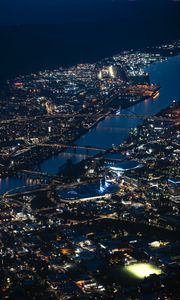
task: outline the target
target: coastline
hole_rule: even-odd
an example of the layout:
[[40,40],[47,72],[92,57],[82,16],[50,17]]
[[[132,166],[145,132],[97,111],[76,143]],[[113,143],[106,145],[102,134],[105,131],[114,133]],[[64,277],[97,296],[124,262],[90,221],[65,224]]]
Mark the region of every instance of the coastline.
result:
[[[164,107],[163,102],[167,103],[166,107],[167,105],[168,107],[168,103],[172,103],[168,100],[178,99],[178,96],[174,96],[177,95],[179,95],[179,91],[178,94],[177,93],[178,89],[174,94],[174,85],[174,81],[171,80],[170,91],[173,91],[168,95],[170,99],[164,98],[164,92],[167,91],[166,85],[163,85],[164,81],[162,81],[162,91],[160,95],[160,103],[158,100],[156,101],[151,100],[145,103],[146,102],[141,101],[141,102],[146,104],[141,105],[137,104],[137,108],[136,105],[130,106],[135,108],[132,109],[133,111],[136,110],[138,115],[138,112],[143,115],[143,114],[147,115],[143,111],[145,107],[149,107],[152,115],[154,115],[158,113],[161,109],[158,111],[159,107],[162,108]],[[113,128],[113,124],[117,125],[120,124],[120,126],[124,126],[124,124],[129,124],[129,121],[124,123],[124,119],[122,122],[118,118],[116,121],[110,121],[109,122],[110,118],[106,119],[109,121],[104,121],[107,115],[103,115],[105,116],[101,117],[101,122],[99,121],[92,124],[91,128],[87,129],[85,129],[84,133],[79,135],[79,137],[81,137],[89,132],[90,132],[90,140],[88,137],[88,140],[87,145],[91,145],[91,139],[93,142],[92,138],[96,140],[97,140],[97,132],[94,128],[98,124],[102,122],[105,122],[106,126],[110,127],[109,126]],[[54,151],[53,156],[52,153],[48,155],[47,159],[42,159],[39,163],[47,161],[47,163],[43,166],[42,166],[44,174],[49,168],[53,171],[52,172],[50,171],[51,174],[55,174],[54,170],[58,164],[62,165],[64,160],[63,156],[58,157],[58,154],[60,154],[60,152],[64,152],[63,149],[60,151]],[[8,190],[9,186],[12,187],[21,185],[21,180],[20,180],[16,177],[10,175],[10,177],[6,176],[2,179],[1,184],[2,193],[7,190]],[[156,67],[151,67],[153,72],[153,76],[151,81],[155,82],[159,76],[157,72],[160,65],[160,67],[164,73],[164,69],[165,71],[168,65],[166,79],[167,77],[169,81],[169,66],[171,66],[171,63],[167,63],[166,61],[164,66],[164,61],[161,63],[157,62],[154,64],[152,64]],[[108,143],[104,143],[107,144],[111,141],[113,136],[113,141],[115,144],[119,144],[119,142],[117,142],[116,134],[115,132],[115,136],[111,134],[111,137]],[[134,128],[138,126],[138,125],[139,124],[135,125],[134,124],[138,123],[133,121],[130,121],[130,126]],[[175,56],[170,58],[170,62],[175,60],[175,62],[177,58],[179,63],[178,55]],[[124,142],[124,137],[120,138],[120,144]],[[76,137],[72,142],[71,140],[72,145],[78,138],[78,136],[77,135]],[[104,133],[102,132],[102,138],[100,138],[99,142],[103,139]],[[54,158],[51,162],[51,158],[55,155],[55,161]],[[101,131],[102,126],[101,124],[98,130],[100,130]],[[150,108],[154,108],[152,107],[157,107],[155,110]],[[130,128],[128,125],[128,132]],[[51,166],[52,162],[53,164],[51,168]],[[161,79],[164,80],[164,77]],[[113,118],[113,120],[117,119]],[[93,129],[92,133],[91,129]],[[110,148],[111,146],[107,147]],[[125,136],[127,136],[126,133]],[[164,89],[165,86],[165,91]],[[174,95],[173,97],[172,94]]]

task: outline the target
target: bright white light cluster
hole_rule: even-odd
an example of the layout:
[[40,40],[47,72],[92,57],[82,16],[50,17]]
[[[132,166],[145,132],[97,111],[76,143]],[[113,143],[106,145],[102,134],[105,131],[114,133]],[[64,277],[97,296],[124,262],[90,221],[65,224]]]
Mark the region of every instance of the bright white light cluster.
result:
[[159,275],[163,272],[160,269],[155,266],[151,264],[145,263],[136,263],[138,264],[133,264],[125,267],[125,269],[136,277],[140,279],[144,279],[144,278],[149,276],[153,274]]

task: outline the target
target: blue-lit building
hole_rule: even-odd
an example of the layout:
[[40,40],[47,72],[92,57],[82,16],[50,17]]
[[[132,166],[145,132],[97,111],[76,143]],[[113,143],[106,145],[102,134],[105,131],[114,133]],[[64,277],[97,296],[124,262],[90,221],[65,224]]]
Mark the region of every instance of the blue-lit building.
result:
[[106,168],[108,168],[110,170],[117,172],[123,172],[138,168],[141,168],[142,166],[139,162],[132,160],[125,160],[120,162],[114,161],[110,161],[105,163]]
[[169,179],[168,180],[168,186],[169,190],[172,195],[176,196],[180,195],[180,179],[175,178],[171,179],[173,178]]
[[65,202],[73,203],[74,202],[95,200],[96,199],[104,197],[108,197],[113,193],[117,192],[119,188],[116,184],[109,182],[105,179],[101,179],[100,181],[94,183],[83,185],[79,186],[81,187],[76,187],[72,189],[68,189],[60,190],[58,191],[58,195],[61,200]]

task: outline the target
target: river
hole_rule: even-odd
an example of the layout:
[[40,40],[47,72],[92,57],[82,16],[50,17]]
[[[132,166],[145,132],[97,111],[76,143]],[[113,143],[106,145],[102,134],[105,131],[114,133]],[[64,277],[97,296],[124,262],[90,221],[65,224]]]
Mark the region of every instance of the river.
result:
[[[180,55],[178,55],[162,62],[158,62],[150,65],[147,69],[149,73],[151,82],[160,84],[161,88],[159,98],[155,99],[149,99],[139,103],[127,109],[122,110],[122,113],[126,114],[149,115],[149,116],[154,115],[171,104],[173,100],[180,100]],[[88,132],[77,140],[75,144],[97,146],[104,148],[110,148],[114,144],[121,144],[127,137],[130,129],[136,127],[144,121],[141,119],[135,119],[107,117],[99,123]],[[77,151],[77,154],[69,153],[61,153],[45,161],[41,165],[41,169],[43,172],[47,172],[51,174],[56,174],[60,165],[64,164],[68,158],[72,158],[73,163],[80,161],[86,157],[84,150]],[[27,184],[24,179],[20,179],[12,176],[0,180],[0,195],[11,189]]]

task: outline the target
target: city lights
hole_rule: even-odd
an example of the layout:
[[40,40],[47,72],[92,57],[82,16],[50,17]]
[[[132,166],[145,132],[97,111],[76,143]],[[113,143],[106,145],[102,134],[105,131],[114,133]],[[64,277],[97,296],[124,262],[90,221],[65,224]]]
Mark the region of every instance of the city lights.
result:
[[158,268],[151,264],[145,263],[136,263],[138,264],[133,264],[125,267],[125,269],[136,277],[140,279],[144,279],[144,278],[149,276],[153,274],[159,275],[162,274],[162,271]]

